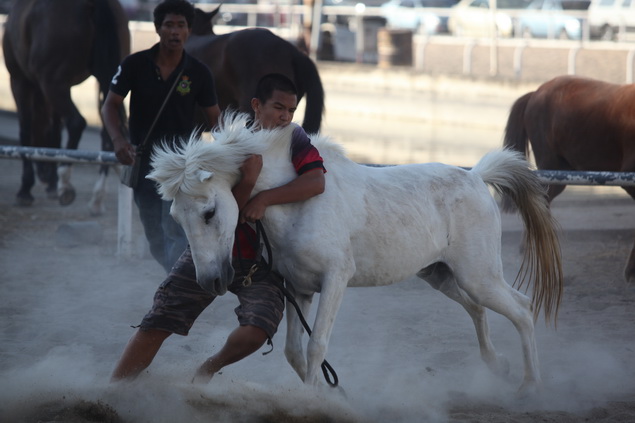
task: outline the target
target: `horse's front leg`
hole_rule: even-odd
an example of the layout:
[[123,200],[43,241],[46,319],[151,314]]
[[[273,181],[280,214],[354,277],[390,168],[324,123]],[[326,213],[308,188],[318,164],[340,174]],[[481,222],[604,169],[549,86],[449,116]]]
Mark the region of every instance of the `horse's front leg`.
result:
[[[104,200],[106,192],[106,182],[111,167],[107,165],[101,165],[99,169],[99,174],[98,179],[94,186],[91,198],[89,201],[88,206],[89,212],[91,216],[102,216],[105,212]],[[102,128],[100,135],[101,135],[101,151],[113,152],[114,148],[111,140],[105,128]],[[123,122],[125,118],[125,112],[120,113]]]
[[99,175],[97,181],[94,186],[91,198],[88,204],[88,209],[91,216],[100,216],[105,213],[105,209],[104,200],[106,192],[106,185],[109,168],[107,165],[100,166]]
[[32,206],[34,199],[31,193],[31,190],[35,183],[35,174],[33,162],[26,158],[22,158],[22,171],[21,184],[18,192],[16,195],[16,205],[21,207]]
[[334,324],[335,319],[343,298],[344,291],[351,276],[340,274],[326,278],[323,283],[317,310],[313,331],[308,343],[307,350],[307,372],[304,380],[306,384],[313,385],[317,385],[321,372],[320,368],[326,356],[328,348],[328,344]]
[[[303,351],[302,338],[304,329],[295,307],[287,300],[287,334],[285,348],[285,357],[291,366],[304,382],[306,378],[307,364]],[[313,297],[313,294],[307,295],[294,294],[294,298],[301,312],[305,319],[309,312]]]

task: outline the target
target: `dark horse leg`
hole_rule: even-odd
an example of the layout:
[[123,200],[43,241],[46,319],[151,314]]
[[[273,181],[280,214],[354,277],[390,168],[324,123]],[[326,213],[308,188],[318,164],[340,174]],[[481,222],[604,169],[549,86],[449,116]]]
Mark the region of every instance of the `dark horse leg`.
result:
[[[57,83],[44,80],[42,83],[43,92],[50,103],[53,110],[55,110],[55,122],[51,128],[51,137],[61,137],[61,127],[59,124],[59,118],[63,121],[67,130],[68,136],[66,147],[68,149],[77,149],[82,134],[86,126],[86,121],[81,115],[71,98],[71,94],[70,85],[61,86]],[[60,205],[69,205],[73,202],[76,196],[75,190],[70,182],[71,172],[71,164],[59,164],[57,172],[58,178],[58,182],[57,191]]]
[[[88,204],[88,209],[91,216],[102,216],[105,212],[104,200],[106,188],[106,182],[108,175],[110,166],[106,165],[99,165],[99,176],[94,186],[91,198]],[[102,126],[101,135],[101,139],[102,143],[101,147],[102,151],[113,151],[114,149],[112,142],[106,130]]]
[[[45,134],[46,126],[49,121],[50,111],[39,88],[15,71],[11,78],[11,86],[15,99],[19,122],[19,138],[21,146],[30,147],[43,146],[38,142]],[[39,179],[46,184],[49,195],[55,195],[55,189],[57,182],[57,176],[54,163],[46,163],[38,162],[34,167],[34,162],[25,158],[23,162],[21,185],[16,195],[16,206],[31,206],[35,200],[30,191],[35,184],[35,169],[36,167]]]
[[[533,141],[532,145],[537,168],[542,169],[573,170],[570,164],[563,158],[559,156],[547,147],[547,140],[536,136],[537,140]],[[555,184],[549,184],[547,187],[547,198],[549,205],[552,201],[552,200],[564,191],[567,185]]]
[[[57,187],[58,181],[57,164],[53,162],[36,162],[36,166],[38,178],[47,185],[46,190],[47,198],[54,200],[58,199]],[[61,133],[62,127],[60,118],[54,114],[53,115],[49,126],[45,135],[44,134],[46,141],[45,146],[52,148],[61,148]]]
[[[99,176],[97,181],[94,186],[91,198],[88,204],[88,209],[91,216],[99,216],[104,214],[105,210],[104,201],[106,189],[106,182],[109,172],[111,166],[107,165],[101,165],[99,168]],[[102,151],[114,152],[114,146],[108,133],[103,125],[100,133],[101,137],[101,147]],[[100,109],[108,89],[110,80],[99,83],[102,88],[99,104]],[[125,108],[122,107],[119,111],[120,118],[120,122],[126,122],[127,120]],[[123,125],[120,131],[128,136],[127,126]]]
[[[634,243],[628,259],[624,270],[624,274],[625,280],[629,283],[635,283],[635,241]],[[624,190],[635,200],[635,187],[623,187]]]

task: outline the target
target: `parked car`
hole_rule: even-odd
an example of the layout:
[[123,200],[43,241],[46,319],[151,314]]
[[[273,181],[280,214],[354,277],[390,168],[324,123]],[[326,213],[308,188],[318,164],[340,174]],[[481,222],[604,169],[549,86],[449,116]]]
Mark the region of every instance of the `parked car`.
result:
[[445,8],[449,8],[457,3],[459,0],[391,0],[381,5],[382,16],[386,19],[388,27],[393,28],[408,29],[430,35],[448,32],[447,22],[448,18],[448,13],[444,14],[439,13],[433,9]]
[[585,10],[589,7],[589,2],[571,2],[563,4],[561,0],[534,0],[518,18],[518,26],[521,34],[526,37],[550,38],[554,38],[578,40],[582,38],[582,19],[566,13],[565,6],[569,10],[573,10],[574,5],[579,10]]
[[497,0],[497,6],[496,13],[491,13],[489,0],[462,0],[451,8],[448,22],[448,26],[450,33],[459,36],[489,37],[493,36],[506,37],[510,37],[514,36],[515,20],[513,16],[513,10],[518,11],[526,8],[530,3],[526,0]]
[[591,38],[606,40],[617,40],[620,33],[624,38],[628,31],[635,31],[635,3],[631,0],[592,0],[588,10],[588,19]]

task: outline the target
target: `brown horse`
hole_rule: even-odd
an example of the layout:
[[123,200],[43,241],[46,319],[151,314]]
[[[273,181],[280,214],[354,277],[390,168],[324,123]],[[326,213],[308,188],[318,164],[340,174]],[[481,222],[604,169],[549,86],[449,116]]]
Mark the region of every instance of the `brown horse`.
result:
[[[635,85],[618,85],[590,79],[570,76],[561,76],[547,82],[534,91],[521,96],[512,106],[505,131],[504,146],[528,154],[528,139],[531,144],[536,164],[539,169],[556,170],[635,172]],[[635,283],[635,243],[625,269],[625,280]],[[565,189],[566,185],[548,185],[548,201],[550,202]],[[635,199],[635,187],[622,187],[629,195]]]
[[[97,79],[100,89],[100,102],[106,95],[110,81],[120,62],[130,51],[130,37],[127,18],[118,0],[15,0],[6,22],[3,44],[5,63],[10,74],[11,86],[19,119],[20,135],[20,144],[24,146],[60,148],[62,144],[62,130],[64,126],[68,134],[66,149],[76,149],[87,123],[71,99],[71,87],[82,82],[92,75]],[[75,191],[70,182],[70,166],[51,163],[36,163],[38,178],[47,185],[49,197],[58,198],[61,205],[68,205],[74,201]],[[22,183],[17,195],[17,205],[30,206],[34,200],[31,190],[35,182],[35,173],[31,160],[23,159]],[[113,150],[111,141],[102,129],[102,150]],[[97,214],[101,212],[102,206],[97,197],[91,201],[91,212]],[[100,181],[96,187],[102,187],[107,168],[102,166]]]
[[186,50],[208,66],[214,75],[220,109],[232,108],[251,114],[250,102],[259,79],[269,73],[280,73],[290,78],[297,86],[299,101],[306,93],[306,103],[303,127],[309,134],[319,132],[324,108],[324,92],[317,68],[313,61],[292,44],[264,28],[251,28],[220,35],[213,34],[212,18],[218,13],[219,7],[213,11],[206,13],[197,8],[191,35],[186,44]]

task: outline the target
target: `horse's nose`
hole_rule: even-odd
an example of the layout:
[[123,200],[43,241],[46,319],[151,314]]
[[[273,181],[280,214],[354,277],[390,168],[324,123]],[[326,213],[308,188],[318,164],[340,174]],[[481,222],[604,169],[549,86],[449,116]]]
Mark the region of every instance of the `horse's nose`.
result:
[[198,280],[198,285],[206,291],[214,295],[219,296],[223,295],[227,292],[227,288],[226,284],[222,283],[221,278],[217,278],[211,281],[207,280]]
[[220,278],[219,278],[214,281],[214,288],[215,294],[219,296],[224,295],[227,291],[227,286],[224,282],[223,284]]

